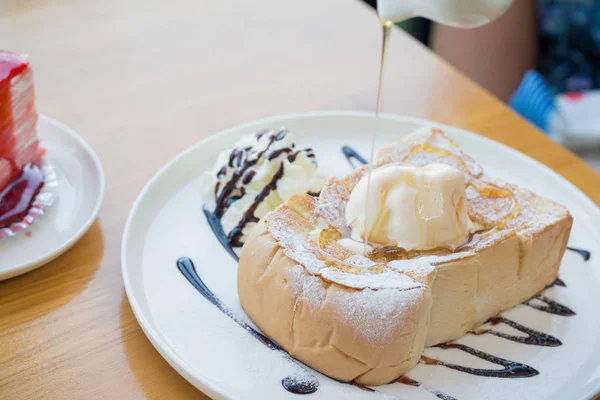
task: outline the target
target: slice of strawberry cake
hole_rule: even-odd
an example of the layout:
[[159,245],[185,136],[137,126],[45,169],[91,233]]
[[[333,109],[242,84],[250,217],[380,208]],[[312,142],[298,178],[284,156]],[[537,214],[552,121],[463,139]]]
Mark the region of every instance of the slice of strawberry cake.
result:
[[36,130],[36,125],[38,117],[35,106],[32,70],[27,58],[5,51],[0,51],[0,193],[13,181],[20,176],[25,166],[30,163],[36,163],[42,157],[43,152],[39,145]]

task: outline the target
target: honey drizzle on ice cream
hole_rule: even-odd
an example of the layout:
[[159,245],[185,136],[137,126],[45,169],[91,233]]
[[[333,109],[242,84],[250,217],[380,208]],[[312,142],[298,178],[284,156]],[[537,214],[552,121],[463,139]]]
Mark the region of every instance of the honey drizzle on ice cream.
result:
[[[452,153],[442,149],[429,145],[417,145],[411,149],[411,153],[417,151],[425,151],[431,153],[435,153],[449,157],[459,162],[464,169],[468,171],[468,168],[461,159]],[[369,164],[360,153],[350,146],[344,145],[341,150],[351,167],[356,168],[353,161],[354,159],[363,165]],[[482,195],[487,196],[512,198],[515,204],[516,201],[509,191],[493,186],[486,188],[479,186],[483,191]],[[577,253],[582,257],[586,263],[591,257],[591,252],[587,250],[568,246],[566,250]],[[467,250],[472,242],[477,240],[479,236],[483,231],[477,231],[472,233],[464,245],[455,250],[460,251]],[[513,204],[511,210],[500,222],[506,224],[511,217],[515,217],[520,210],[518,205]]]

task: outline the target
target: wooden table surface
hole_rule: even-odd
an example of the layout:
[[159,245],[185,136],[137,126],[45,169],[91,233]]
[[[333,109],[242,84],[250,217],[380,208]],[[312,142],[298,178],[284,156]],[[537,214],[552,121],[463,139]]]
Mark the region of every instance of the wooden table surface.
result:
[[[140,189],[159,167],[191,144],[224,128],[266,116],[310,110],[374,110],[381,31],[374,12],[358,1],[347,0],[259,1],[222,0],[216,1],[180,0],[3,0],[0,5],[0,47],[30,54],[35,70],[39,110],[72,126],[96,149],[104,165],[108,182],[105,202],[98,221],[74,248],[54,262],[23,276],[0,282],[0,399],[193,399],[206,397],[181,378],[159,355],[145,337],[133,315],[124,291],[120,266],[120,243],[125,218]],[[580,160],[552,142],[502,104],[403,33],[393,33],[383,101],[383,111],[428,118],[474,131],[519,149],[563,175],[600,203],[600,177]]]

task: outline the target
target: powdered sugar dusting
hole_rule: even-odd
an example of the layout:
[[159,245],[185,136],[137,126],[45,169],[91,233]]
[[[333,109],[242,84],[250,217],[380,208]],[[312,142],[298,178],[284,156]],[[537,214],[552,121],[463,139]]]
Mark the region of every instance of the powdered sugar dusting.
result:
[[361,289],[369,288],[374,290],[383,289],[393,289],[404,290],[422,288],[424,285],[416,281],[406,275],[401,274],[393,270],[389,270],[382,273],[371,273],[367,272],[360,275],[346,272],[334,267],[329,267],[322,270],[320,274],[324,279],[338,283],[350,288]]
[[417,326],[411,326],[411,329],[403,329],[403,325],[416,325],[415,321],[411,316],[413,308],[425,299],[425,292],[420,289],[405,290],[387,289],[375,290],[365,289],[360,291],[339,291],[331,292],[327,300],[333,302],[341,308],[340,317],[343,324],[351,327],[371,344],[376,346],[382,344],[389,343],[393,335],[398,332],[415,331]]
[[399,260],[391,261],[388,265],[393,269],[399,272],[405,273],[416,278],[426,279],[427,277],[435,271],[435,267],[432,264],[433,261],[439,261],[439,257],[421,257],[416,259],[404,260]]
[[346,259],[343,261],[348,265],[349,265],[353,267],[362,268],[367,268],[371,267],[375,265],[375,262],[374,262],[366,257],[357,254]]
[[318,213],[323,217],[334,227],[339,230],[346,228],[347,226],[345,218],[345,209],[347,200],[350,196],[350,192],[344,184],[336,178],[331,178],[323,189],[320,196],[320,201],[318,207]]
[[516,201],[521,205],[521,213],[515,218],[506,224],[506,228],[520,228],[520,233],[531,234],[541,230],[548,226],[553,224],[564,218],[569,213],[562,205],[540,197],[529,191],[516,187],[514,193]]
[[279,213],[275,212],[267,215],[267,221],[269,230],[275,239],[279,241],[281,246],[285,249],[285,254],[303,266],[312,274],[319,274],[320,270],[326,267],[325,262],[316,256],[317,250],[315,244],[309,240],[308,235],[294,230],[286,220],[278,217]]
[[288,270],[287,273],[290,279],[294,295],[297,299],[297,301],[302,300],[309,304],[320,306],[323,302],[326,296],[326,290],[320,277],[311,275],[307,273],[303,266],[297,265]]

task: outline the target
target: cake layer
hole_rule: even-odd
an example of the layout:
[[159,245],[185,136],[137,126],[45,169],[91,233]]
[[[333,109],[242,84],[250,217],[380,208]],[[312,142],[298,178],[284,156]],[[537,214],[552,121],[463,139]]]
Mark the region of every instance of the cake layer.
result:
[[35,101],[32,70],[27,60],[15,54],[0,51],[0,192],[10,183],[20,175],[23,167],[29,163],[38,161],[42,155],[36,133],[37,115],[35,107]]

